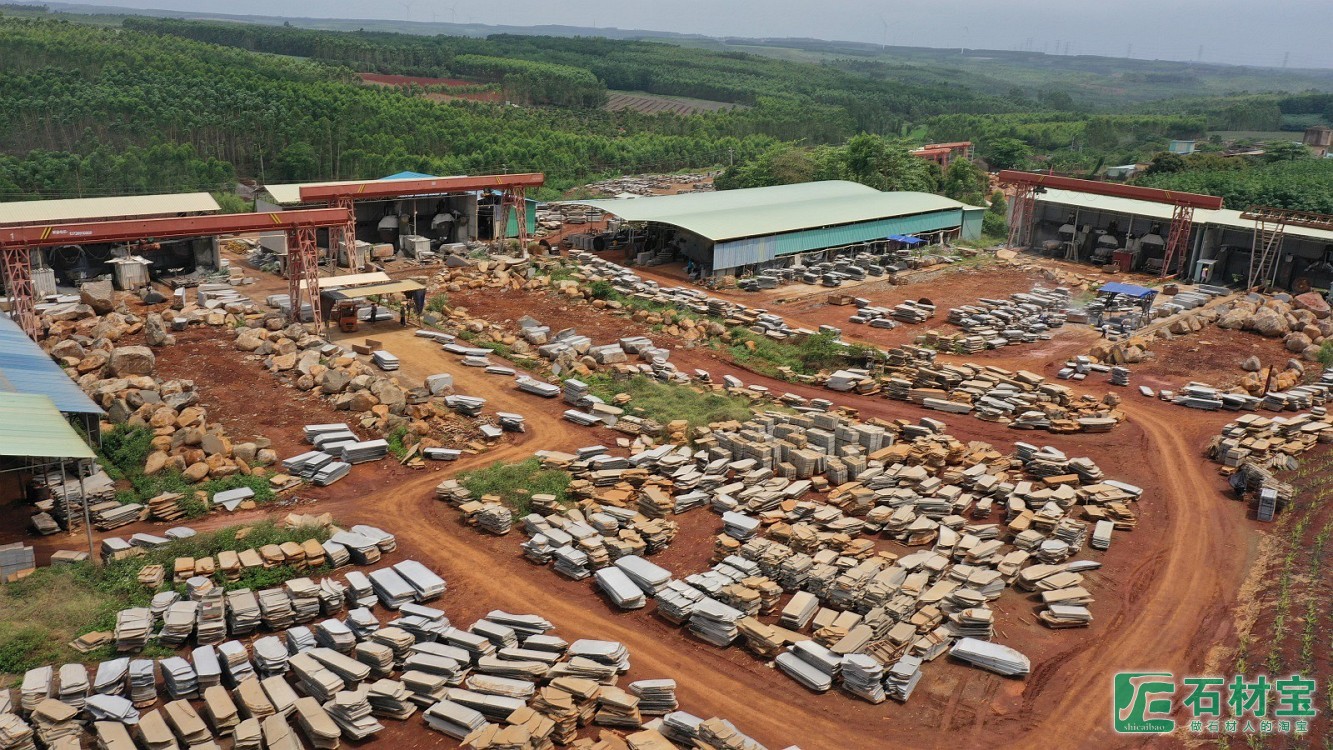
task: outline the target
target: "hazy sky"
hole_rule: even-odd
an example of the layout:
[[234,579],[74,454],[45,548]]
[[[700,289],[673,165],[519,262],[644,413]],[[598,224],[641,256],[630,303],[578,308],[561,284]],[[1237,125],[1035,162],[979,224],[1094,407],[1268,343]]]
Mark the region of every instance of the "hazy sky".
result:
[[229,0],[224,3],[195,0],[73,0],[84,4],[287,16],[357,18],[371,17],[520,25],[555,24],[659,30],[712,35],[762,37],[795,36],[919,46],[1018,49],[1089,54],[1274,66],[1333,67],[1333,17],[1329,0],[1281,0],[1259,3],[1224,0],[900,0],[891,3],[865,0],[503,0],[489,4],[459,0],[389,0],[375,4],[357,0]]

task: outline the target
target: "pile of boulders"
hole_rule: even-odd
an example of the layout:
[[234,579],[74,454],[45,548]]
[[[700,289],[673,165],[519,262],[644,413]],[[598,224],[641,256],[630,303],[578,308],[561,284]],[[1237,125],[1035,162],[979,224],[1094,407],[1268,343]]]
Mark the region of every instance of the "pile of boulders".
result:
[[254,468],[276,462],[277,457],[265,438],[235,444],[220,424],[210,423],[192,380],[164,380],[156,376],[156,356],[150,346],[116,344],[143,331],[147,340],[168,346],[173,340],[156,312],[140,318],[119,305],[100,314],[95,311],[107,309],[106,299],[97,291],[103,282],[85,285],[81,304],[61,309],[45,317],[50,333],[45,343],[48,352],[92,400],[104,409],[113,423],[149,428],[154,433],[153,448],[143,468],[150,476],[172,468],[193,482],[252,472]]
[[427,387],[407,385],[397,376],[387,375],[370,364],[369,356],[331,346],[326,340],[315,335],[304,324],[287,324],[279,314],[251,318],[245,326],[236,329],[235,349],[249,353],[273,374],[305,392],[317,392],[339,410],[355,414],[354,423],[362,429],[384,436],[401,428],[407,429],[406,445],[420,443],[422,448],[461,446],[477,451],[485,450],[486,445],[476,439],[481,421],[461,417],[446,406],[445,397],[452,393],[452,387],[432,392]]
[[1299,355],[1307,361],[1317,361],[1320,347],[1333,333],[1333,320],[1328,303],[1318,294],[1307,293],[1293,297],[1285,294],[1268,296],[1252,294],[1233,303],[1223,311],[1217,321],[1218,326],[1225,329],[1251,331],[1269,338],[1281,338],[1288,351]]

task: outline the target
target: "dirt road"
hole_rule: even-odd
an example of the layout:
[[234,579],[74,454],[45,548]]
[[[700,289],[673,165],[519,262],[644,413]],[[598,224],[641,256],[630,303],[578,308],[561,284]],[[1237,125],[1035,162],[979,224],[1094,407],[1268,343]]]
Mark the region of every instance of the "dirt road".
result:
[[[1131,746],[1135,741],[1113,734],[1109,723],[1111,677],[1119,670],[1158,668],[1184,673],[1201,667],[1208,647],[1227,636],[1229,612],[1256,536],[1241,512],[1221,497],[1221,480],[1201,456],[1200,446],[1226,417],[1196,414],[1158,401],[1132,399],[1125,407],[1130,419],[1112,434],[1059,436],[1016,432],[994,424],[956,416],[949,423],[953,435],[1008,445],[1019,439],[1054,444],[1073,455],[1091,455],[1111,475],[1147,488],[1139,528],[1119,536],[1094,584],[1096,623],[1086,631],[1048,631],[1030,623],[1030,603],[1009,596],[999,602],[1004,639],[1034,657],[1034,674],[1024,682],[1010,681],[941,661],[932,664],[911,706],[871,706],[836,695],[814,696],[737,649],[717,650],[647,613],[615,613],[583,583],[569,582],[520,558],[517,535],[497,540],[459,526],[455,512],[432,499],[432,489],[442,476],[496,460],[525,458],[538,448],[570,449],[615,437],[574,427],[559,419],[559,405],[516,392],[508,379],[459,366],[435,345],[404,330],[374,334],[404,360],[403,375],[414,380],[442,369],[455,374],[458,391],[488,398],[487,409],[514,410],[527,415],[530,432],[517,441],[439,472],[408,478],[374,501],[332,499],[321,505],[347,521],[371,520],[395,531],[407,551],[439,567],[451,583],[450,615],[464,621],[493,608],[541,611],[565,632],[623,640],[631,649],[638,675],[671,675],[681,682],[682,703],[694,712],[731,717],[772,747],[797,742],[804,748],[955,747],[961,739],[997,747]],[[845,395],[840,399],[866,416],[913,418],[928,414],[909,404]],[[829,395],[827,391],[770,380],[713,359],[714,373],[734,372],[748,382],[811,397]],[[717,520],[707,516],[700,534],[717,533]],[[1020,354],[1002,367],[1032,365]],[[717,356],[697,349],[689,358]]]
[[[1034,673],[1024,681],[1008,680],[941,660],[931,664],[911,704],[872,706],[837,693],[815,696],[737,648],[722,650],[701,643],[647,611],[613,612],[587,582],[571,582],[523,560],[518,545],[522,536],[488,537],[460,525],[456,512],[433,499],[433,487],[444,477],[499,460],[523,459],[539,449],[569,450],[594,443],[613,443],[617,433],[580,428],[559,419],[564,404],[519,393],[510,378],[463,367],[434,343],[388,322],[336,340],[374,337],[402,359],[401,378],[415,383],[440,370],[453,373],[457,392],[487,398],[486,411],[514,411],[527,416],[528,433],[511,437],[484,454],[414,472],[389,461],[356,467],[351,476],[330,488],[304,489],[298,510],[329,511],[343,523],[373,523],[397,534],[402,552],[440,570],[450,584],[443,605],[452,620],[465,624],[493,609],[542,613],[566,636],[623,640],[633,654],[632,678],[671,676],[679,681],[682,706],[696,714],[726,716],[773,749],[796,743],[807,750],[859,748],[942,748],[1131,747],[1143,742],[1111,732],[1109,688],[1115,671],[1153,668],[1183,674],[1201,670],[1208,648],[1229,638],[1230,610],[1254,547],[1254,525],[1220,493],[1222,482],[1200,454],[1202,444],[1225,419],[1126,394],[1128,421],[1111,434],[1058,436],[1021,432],[963,416],[948,418],[951,434],[1007,447],[1017,440],[1055,445],[1071,455],[1089,455],[1111,476],[1145,487],[1138,529],[1117,536],[1100,572],[1090,576],[1095,623],[1083,631],[1047,631],[1032,622],[1033,601],[1009,593],[996,603],[998,638],[1033,657]],[[831,397],[869,416],[915,419],[938,415],[901,402],[849,395],[767,379],[726,362],[709,349],[675,351],[679,365],[739,375],[745,382],[810,397]],[[720,521],[704,510],[681,516],[682,534],[662,559],[679,576],[698,570]],[[1047,372],[1055,365],[1051,352],[997,352],[987,362]],[[401,741],[410,746],[437,745],[439,738],[414,721],[392,727],[380,741]],[[196,528],[221,526],[288,511],[284,508],[209,518]],[[271,436],[287,445],[299,438],[299,427],[273,427],[295,433]],[[254,378],[270,377],[256,368]]]

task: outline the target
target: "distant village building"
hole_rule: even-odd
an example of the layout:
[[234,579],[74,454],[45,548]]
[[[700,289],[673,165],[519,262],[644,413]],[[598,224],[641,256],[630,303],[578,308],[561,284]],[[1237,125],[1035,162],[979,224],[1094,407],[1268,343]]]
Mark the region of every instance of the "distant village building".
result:
[[927,144],[910,152],[915,156],[935,163],[943,169],[947,169],[954,160],[960,158],[969,160],[973,159],[973,145],[970,141],[945,143]]
[[1317,125],[1306,129],[1303,139],[1303,143],[1312,150],[1315,156],[1322,158],[1328,157],[1333,147],[1333,129],[1327,126]]
[[1168,150],[1171,153],[1181,155],[1188,155],[1194,153],[1196,149],[1196,141],[1192,140],[1170,140]]

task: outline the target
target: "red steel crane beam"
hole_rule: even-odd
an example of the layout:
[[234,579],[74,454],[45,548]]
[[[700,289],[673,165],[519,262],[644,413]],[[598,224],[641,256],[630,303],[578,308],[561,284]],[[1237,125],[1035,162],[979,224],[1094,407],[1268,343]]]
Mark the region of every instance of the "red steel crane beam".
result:
[[37,224],[0,228],[0,247],[38,248],[78,244],[104,244],[150,239],[166,239],[280,230],[291,231],[300,228],[340,227],[346,222],[346,211],[324,208],[270,213],[226,214],[131,220],[97,221],[56,224]]
[[544,183],[544,175],[540,173],[511,174],[392,180],[374,180],[344,184],[303,186],[299,191],[301,202],[327,202],[348,198],[356,200],[365,200],[487,190],[509,190],[541,187]]
[[1092,194],[1126,198],[1173,205],[1214,210],[1223,208],[1222,198],[1209,195],[1114,183],[1079,179],[1055,175],[1032,173],[1013,170],[1003,170],[997,175],[1000,184],[1029,185],[1035,188],[1054,188]]
[[[314,234],[316,229],[345,227],[349,221],[346,209],[326,208],[259,214],[228,214],[165,218],[22,225],[0,229],[0,271],[13,304],[16,320],[29,336],[36,338],[39,334],[34,305],[30,253],[34,249],[75,244],[96,244],[272,231],[286,231],[289,236],[289,270],[296,269],[300,273],[289,273],[289,290],[292,302],[292,320],[299,320],[302,293],[308,296],[315,313],[316,326],[321,327],[317,281],[306,278],[316,267]],[[301,286],[302,279],[309,282],[305,288]]]
[[1171,269],[1178,257],[1184,257],[1192,229],[1194,210],[1199,208],[1213,210],[1221,209],[1224,203],[1220,197],[1115,183],[1086,180],[1055,175],[1003,170],[998,175],[999,183],[1014,186],[1017,192],[1014,211],[1011,216],[1010,245],[1026,246],[1030,241],[1036,191],[1046,188],[1058,189],[1165,204],[1173,206],[1173,216],[1165,247],[1161,273],[1162,278],[1175,274]]

